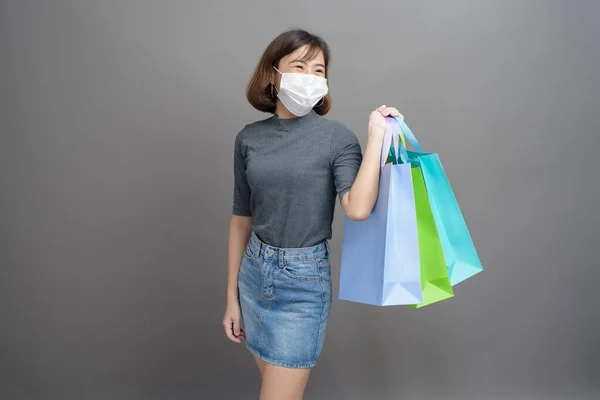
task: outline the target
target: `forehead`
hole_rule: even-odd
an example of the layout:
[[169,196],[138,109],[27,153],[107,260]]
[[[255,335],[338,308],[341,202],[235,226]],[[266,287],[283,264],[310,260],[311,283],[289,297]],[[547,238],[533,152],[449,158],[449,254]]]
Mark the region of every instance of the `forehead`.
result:
[[[300,47],[294,51],[283,58],[287,63],[293,60],[302,60],[310,64],[324,64],[324,57],[323,53],[319,48],[313,50],[315,51],[311,53],[309,45],[305,45]],[[311,56],[310,60],[307,59],[307,56]]]

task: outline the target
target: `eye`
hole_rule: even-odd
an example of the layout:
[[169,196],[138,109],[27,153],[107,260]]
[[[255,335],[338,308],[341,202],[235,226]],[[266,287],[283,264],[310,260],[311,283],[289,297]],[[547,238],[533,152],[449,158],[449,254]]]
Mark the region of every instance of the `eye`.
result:
[[324,71],[320,69],[316,71],[316,73],[323,74],[324,74]]
[[301,65],[296,65],[295,68],[302,70],[303,70],[303,66]]

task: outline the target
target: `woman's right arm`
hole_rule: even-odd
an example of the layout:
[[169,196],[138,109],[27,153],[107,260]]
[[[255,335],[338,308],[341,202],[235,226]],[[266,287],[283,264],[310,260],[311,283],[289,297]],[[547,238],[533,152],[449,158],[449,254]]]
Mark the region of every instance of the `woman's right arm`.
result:
[[227,296],[227,302],[238,302],[238,276],[243,256],[244,251],[248,243],[251,233],[251,223],[252,217],[232,215],[229,227],[228,252],[228,273]]
[[228,253],[228,276],[226,302],[226,308],[223,323],[227,337],[231,340],[237,343],[241,343],[245,338],[243,330],[241,328],[241,312],[239,303],[238,284],[238,278],[244,252],[251,234],[251,217],[232,215],[229,226]]
[[239,133],[235,139],[234,162],[234,188],[233,211],[229,226],[228,249],[228,276],[226,296],[226,309],[223,322],[227,337],[238,344],[245,338],[240,325],[241,317],[238,289],[238,278],[244,252],[251,235],[252,214],[250,208],[250,189],[246,173],[246,162],[244,149],[241,142],[241,136]]

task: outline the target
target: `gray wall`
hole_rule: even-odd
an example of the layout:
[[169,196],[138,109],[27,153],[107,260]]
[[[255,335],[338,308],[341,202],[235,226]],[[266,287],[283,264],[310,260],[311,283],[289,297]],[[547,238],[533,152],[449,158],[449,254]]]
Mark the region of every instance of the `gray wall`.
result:
[[398,106],[426,149],[439,152],[485,266],[484,273],[458,286],[456,298],[421,310],[371,307],[337,300],[342,221],[339,207],[332,241],[335,300],[326,344],[307,390],[307,399],[455,399],[598,398],[600,346],[598,233],[599,169],[596,160],[600,102],[599,1],[343,1],[167,1],[3,0],[0,6],[0,177],[0,399],[129,399],[256,399],[259,375],[245,348],[227,341],[220,325],[225,303],[227,226],[231,208],[233,139],[244,124],[266,116],[252,110],[244,99],[244,87],[265,45],[281,31],[296,25],[323,35],[332,47],[331,86],[334,107],[329,117],[343,121],[364,141],[369,111],[383,103]]

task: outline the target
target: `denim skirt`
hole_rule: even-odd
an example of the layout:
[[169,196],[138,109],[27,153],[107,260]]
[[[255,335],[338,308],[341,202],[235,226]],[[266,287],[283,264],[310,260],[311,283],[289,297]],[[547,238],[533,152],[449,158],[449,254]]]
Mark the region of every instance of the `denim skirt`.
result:
[[242,317],[242,327],[246,336],[246,345],[249,351],[259,358],[269,363],[291,368],[310,368],[314,366],[323,346],[331,308],[332,294],[330,274],[329,247],[326,241],[312,247],[298,248],[279,248],[264,244],[253,231],[241,263],[238,281],[239,295]]

